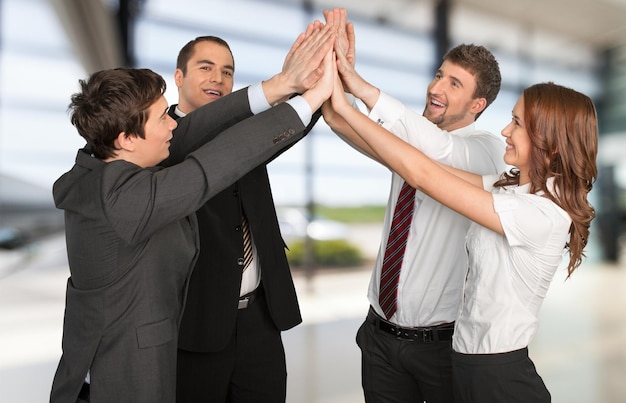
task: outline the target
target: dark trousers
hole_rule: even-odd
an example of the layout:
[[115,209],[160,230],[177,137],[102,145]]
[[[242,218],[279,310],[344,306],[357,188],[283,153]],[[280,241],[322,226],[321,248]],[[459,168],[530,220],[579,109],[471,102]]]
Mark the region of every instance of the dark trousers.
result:
[[542,379],[538,374],[533,363],[528,356],[528,350],[526,348],[516,351],[499,354],[462,354],[453,351],[452,356],[456,403],[551,403],[551,396]]
[[247,308],[238,311],[236,328],[227,346],[222,351],[202,353],[178,350],[177,403],[222,403],[284,403],[286,398],[286,365],[284,349],[280,332],[273,323],[269,315],[264,296],[261,294],[257,300]]
[[451,340],[425,342],[402,339],[379,329],[375,323],[370,320],[371,312],[367,319],[358,330],[356,340],[362,352],[362,384],[366,402],[371,403],[421,403],[425,401],[429,403],[449,403],[453,402],[451,370]]

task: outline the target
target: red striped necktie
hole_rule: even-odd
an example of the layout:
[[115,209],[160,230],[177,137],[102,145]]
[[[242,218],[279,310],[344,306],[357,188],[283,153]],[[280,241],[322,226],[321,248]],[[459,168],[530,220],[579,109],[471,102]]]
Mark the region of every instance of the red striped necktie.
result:
[[391,318],[396,311],[397,307],[397,294],[398,282],[408,235],[413,215],[415,196],[415,189],[405,182],[404,183],[399,194],[397,203],[395,207],[389,236],[386,248],[382,267],[379,292],[379,303],[387,319]]

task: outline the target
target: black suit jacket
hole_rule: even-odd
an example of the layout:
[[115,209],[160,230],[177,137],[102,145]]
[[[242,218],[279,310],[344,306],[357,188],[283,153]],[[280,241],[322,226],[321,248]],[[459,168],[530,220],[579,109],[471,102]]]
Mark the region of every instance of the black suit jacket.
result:
[[[293,281],[285,254],[285,245],[280,232],[266,166],[277,154],[205,203],[197,212],[200,237],[200,253],[190,281],[186,306],[179,332],[179,348],[189,351],[202,352],[219,351],[225,347],[235,327],[242,274],[243,242],[240,228],[242,212],[245,211],[257,250],[262,279],[261,285],[264,289],[271,318],[279,331],[294,327],[302,321]],[[321,115],[318,110],[306,129],[305,134],[310,131]],[[169,114],[181,124],[186,118],[177,117],[174,104],[169,110]]]

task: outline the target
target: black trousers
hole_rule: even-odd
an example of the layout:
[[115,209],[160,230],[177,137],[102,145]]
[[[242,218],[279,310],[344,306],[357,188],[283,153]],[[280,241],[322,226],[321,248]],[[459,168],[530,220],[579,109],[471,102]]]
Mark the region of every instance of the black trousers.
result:
[[238,311],[236,328],[226,348],[218,352],[203,353],[178,350],[177,399],[177,403],[222,403],[284,403],[286,399],[286,365],[285,354],[280,331],[275,326],[269,315],[265,297],[261,294],[257,300],[247,308]]
[[462,354],[453,351],[452,355],[455,397],[456,403],[551,403],[551,396],[542,379],[538,374],[533,363],[528,356],[528,349],[525,348],[511,352],[499,354]]
[[372,321],[366,320],[358,330],[356,340],[362,352],[362,384],[366,403],[421,403],[425,401],[429,403],[453,403],[453,391],[451,371],[451,340],[431,342],[421,342],[401,339],[381,330]]

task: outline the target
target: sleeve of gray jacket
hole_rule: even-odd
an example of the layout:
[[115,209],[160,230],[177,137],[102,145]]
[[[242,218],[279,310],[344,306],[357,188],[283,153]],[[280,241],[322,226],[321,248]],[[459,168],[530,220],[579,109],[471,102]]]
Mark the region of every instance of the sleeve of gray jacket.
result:
[[298,115],[290,105],[283,103],[239,123],[224,131],[213,140],[187,156],[194,159],[201,165],[206,176],[208,197],[210,198],[239,179],[253,169],[269,160],[282,150],[300,140],[306,134],[306,129]]
[[159,165],[166,166],[171,166],[184,160],[187,155],[213,139],[221,132],[252,116],[248,99],[248,90],[244,88],[203,106],[177,120],[177,127],[173,132],[173,137],[170,148],[170,156]]

